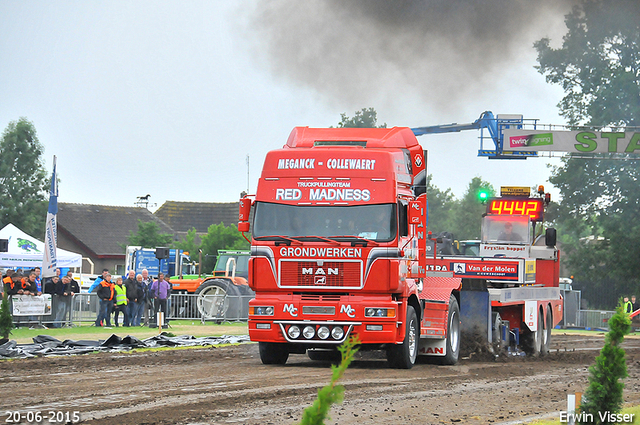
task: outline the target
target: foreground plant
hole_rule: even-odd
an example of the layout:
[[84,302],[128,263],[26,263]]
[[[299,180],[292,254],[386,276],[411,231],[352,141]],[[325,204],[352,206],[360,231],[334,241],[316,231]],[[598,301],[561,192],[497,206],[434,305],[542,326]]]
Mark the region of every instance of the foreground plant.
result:
[[13,328],[13,321],[10,309],[9,297],[5,294],[0,305],[0,338],[7,339],[11,333],[11,331]]
[[356,346],[359,344],[358,338],[352,336],[337,348],[341,354],[341,360],[340,364],[331,366],[332,372],[331,382],[327,385],[318,391],[318,397],[311,406],[307,407],[304,411],[300,425],[324,425],[324,419],[328,417],[328,412],[333,404],[342,402],[344,395],[344,387],[336,383],[341,378],[351,362],[355,354],[358,350]]
[[625,335],[631,331],[631,320],[628,313],[624,312],[624,304],[620,299],[616,312],[609,320],[609,330],[606,335],[604,347],[600,350],[600,354],[595,360],[595,364],[590,367],[589,386],[586,390],[580,410],[590,416],[582,416],[590,419],[589,423],[604,424],[613,423],[609,420],[621,411],[623,400],[623,393],[624,383],[620,381],[628,376],[624,349],[620,347]]

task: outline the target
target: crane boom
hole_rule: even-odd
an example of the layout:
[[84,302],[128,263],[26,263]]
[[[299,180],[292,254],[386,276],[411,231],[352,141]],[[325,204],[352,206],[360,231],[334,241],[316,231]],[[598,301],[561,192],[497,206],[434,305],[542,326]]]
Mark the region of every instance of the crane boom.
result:
[[[478,152],[478,156],[485,156],[491,159],[524,159],[537,156],[537,152],[527,151],[503,151],[503,129],[510,128],[523,128],[524,122],[522,115],[498,115],[496,118],[491,111],[484,111],[477,120],[471,123],[460,124],[456,123],[421,127],[411,128],[412,132],[417,136],[428,134],[450,133],[468,130],[481,130],[480,142],[481,146]],[[487,150],[483,148],[483,140],[490,139],[494,145],[494,149]],[[533,122],[534,129],[537,120],[528,120]],[[488,135],[483,134],[486,129]]]

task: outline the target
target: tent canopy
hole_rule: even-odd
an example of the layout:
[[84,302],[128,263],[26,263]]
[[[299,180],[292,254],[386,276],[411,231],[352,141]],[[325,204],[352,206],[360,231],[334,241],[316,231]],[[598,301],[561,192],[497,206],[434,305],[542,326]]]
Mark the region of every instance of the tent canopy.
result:
[[[0,253],[0,267],[7,268],[29,268],[42,267],[43,255],[45,248],[44,243],[25,233],[12,224],[8,224],[0,230],[0,239],[8,239],[8,252],[4,253]],[[82,263],[82,255],[57,248],[57,268],[74,267],[81,267]]]

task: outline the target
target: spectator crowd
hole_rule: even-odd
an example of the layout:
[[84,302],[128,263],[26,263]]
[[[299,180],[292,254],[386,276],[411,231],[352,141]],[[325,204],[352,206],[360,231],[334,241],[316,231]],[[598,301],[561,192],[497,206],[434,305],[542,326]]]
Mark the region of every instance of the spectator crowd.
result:
[[[96,279],[88,290],[89,293],[96,293],[99,301],[99,309],[94,325],[110,327],[113,322],[117,328],[120,324],[120,315],[122,315],[122,325],[126,327],[133,326],[156,326],[156,315],[160,310],[164,313],[165,321],[163,325],[167,325],[168,303],[172,287],[168,277],[159,272],[158,279],[153,280],[146,269],[137,275],[131,270],[125,280],[119,276],[114,280],[108,269],[104,269],[101,276]],[[71,305],[74,294],[80,293],[80,287],[69,270],[65,276],[60,277],[60,270],[56,269],[56,275],[42,280],[40,276],[41,269],[37,267],[31,270],[8,270],[2,276],[2,285],[0,285],[0,297],[8,296],[10,300],[17,295],[40,296],[44,293],[52,295],[51,313],[42,318],[43,324],[53,327],[61,327],[66,323],[70,323]],[[38,317],[28,317],[28,323],[37,322]],[[14,317],[14,323],[21,324],[22,317]]]

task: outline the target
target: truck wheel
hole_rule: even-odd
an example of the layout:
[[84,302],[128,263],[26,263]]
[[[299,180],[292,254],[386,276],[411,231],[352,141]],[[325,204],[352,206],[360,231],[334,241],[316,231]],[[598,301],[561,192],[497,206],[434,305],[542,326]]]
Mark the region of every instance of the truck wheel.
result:
[[546,355],[549,353],[551,337],[551,332],[553,325],[551,308],[548,306],[545,322],[545,327],[542,333],[542,342],[540,351],[541,355]]
[[237,320],[240,313],[240,293],[234,284],[227,280],[223,279],[211,279],[203,282],[195,293],[197,296],[197,306],[199,314],[205,319],[216,319],[219,323],[226,320]]
[[401,369],[411,369],[415,363],[418,351],[419,337],[419,326],[415,310],[412,305],[408,305],[407,309],[405,327],[405,336],[402,344],[393,344],[387,347],[387,359],[390,367]]
[[332,362],[337,361],[338,363],[341,359],[341,353],[336,349],[308,349],[307,352],[309,359],[316,361]]
[[537,331],[531,331],[527,328],[525,323],[525,333],[523,333],[522,338],[521,345],[526,354],[530,356],[537,356],[540,354],[540,350],[542,346],[543,322],[542,316],[539,311],[538,316],[538,326]]
[[460,349],[460,309],[456,298],[451,294],[449,305],[448,314],[447,328],[446,349],[446,353],[444,357],[437,358],[439,364],[448,365],[453,365],[458,362]]
[[259,342],[259,351],[261,360],[263,364],[277,364],[284,365],[288,359],[289,355],[289,350],[287,345],[279,343]]

